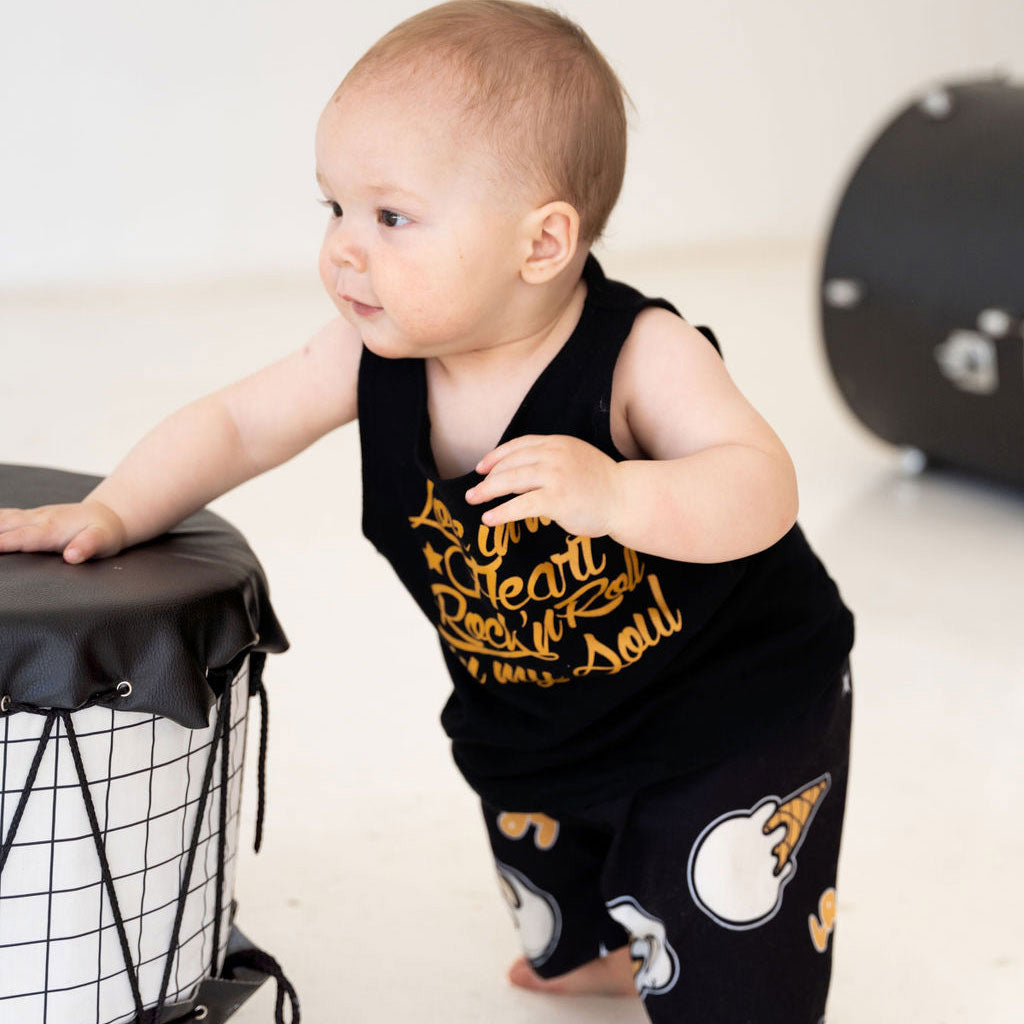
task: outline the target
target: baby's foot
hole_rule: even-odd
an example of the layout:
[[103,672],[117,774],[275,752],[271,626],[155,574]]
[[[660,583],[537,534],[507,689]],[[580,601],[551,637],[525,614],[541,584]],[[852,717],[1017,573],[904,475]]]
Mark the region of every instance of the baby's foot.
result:
[[627,945],[605,956],[591,961],[565,974],[549,979],[542,978],[535,973],[525,958],[521,958],[514,962],[507,974],[511,983],[526,989],[554,994],[593,994],[613,996],[636,995],[632,962]]

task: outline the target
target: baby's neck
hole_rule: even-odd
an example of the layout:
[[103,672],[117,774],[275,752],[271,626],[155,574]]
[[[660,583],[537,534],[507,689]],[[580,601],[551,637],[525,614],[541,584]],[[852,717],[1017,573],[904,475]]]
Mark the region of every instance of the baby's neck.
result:
[[526,319],[523,327],[506,338],[474,350],[439,355],[431,358],[433,372],[452,381],[517,379],[525,375],[534,380],[571,335],[581,317],[586,295],[586,285],[581,276],[562,292],[554,294],[547,302],[538,304]]
[[436,466],[443,479],[459,477],[473,469],[482,457],[498,443],[527,393],[573,332],[582,312],[587,286],[580,280],[556,315],[532,333],[489,348],[426,360],[427,412],[430,425],[430,441]]

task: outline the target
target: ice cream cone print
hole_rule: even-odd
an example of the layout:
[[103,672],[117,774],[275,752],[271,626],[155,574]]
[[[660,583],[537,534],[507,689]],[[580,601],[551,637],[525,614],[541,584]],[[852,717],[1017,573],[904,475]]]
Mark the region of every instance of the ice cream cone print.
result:
[[522,872],[496,861],[500,889],[508,905],[518,931],[524,954],[533,967],[538,966],[548,959],[556,946],[561,932],[561,913],[558,903],[552,895],[534,884]]
[[783,871],[800,842],[803,831],[829,787],[829,780],[827,776],[822,776],[799,792],[786,799],[763,826],[763,831],[766,836],[783,825],[786,830],[785,834],[772,850],[777,862],[774,874],[779,875]]
[[679,976],[679,960],[667,937],[664,922],[648,913],[630,896],[621,896],[606,903],[610,915],[626,929],[630,936],[630,953],[633,968],[634,984],[642,1000],[649,994],[664,994],[674,986]]
[[692,847],[687,868],[688,883],[695,902],[710,917],[725,928],[740,930],[758,927],[774,917],[781,905],[785,887],[796,873],[798,852],[811,830],[811,824],[831,784],[831,776],[826,772],[785,797],[775,795],[765,796],[753,806],[728,811],[711,821],[702,831]]

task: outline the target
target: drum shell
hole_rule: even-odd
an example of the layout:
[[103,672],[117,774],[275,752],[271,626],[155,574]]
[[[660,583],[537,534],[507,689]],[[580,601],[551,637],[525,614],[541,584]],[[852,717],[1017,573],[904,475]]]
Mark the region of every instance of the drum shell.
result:
[[[828,241],[822,279],[821,318],[826,353],[841,393],[853,412],[873,431],[890,442],[919,448],[932,458],[1024,483],[1024,337],[1020,334],[1024,307],[1024,87],[995,79],[940,87],[934,95],[947,97],[948,107],[914,101],[887,126],[860,162],[840,201]],[[953,338],[973,337],[992,357],[997,386],[984,392],[966,388],[943,370],[942,352]],[[830,282],[852,282],[856,299],[837,304],[830,300]],[[1005,331],[989,334],[979,325],[988,310],[1003,314]]]
[[[57,720],[0,880],[0,1019],[27,1024],[117,1024],[135,1019],[133,998],[67,735]],[[218,713],[226,696],[220,697],[206,729],[192,730],[164,717],[94,706],[71,714],[145,1007],[157,1004]],[[248,658],[231,684],[224,873],[222,884],[220,944],[215,958],[212,946],[216,908],[221,808],[221,742],[213,749],[215,760],[177,945],[173,955],[168,1007],[192,1000],[204,979],[219,972],[229,935],[237,849],[249,684]],[[40,736],[43,717],[19,712],[0,721],[3,784],[0,834],[6,837]]]

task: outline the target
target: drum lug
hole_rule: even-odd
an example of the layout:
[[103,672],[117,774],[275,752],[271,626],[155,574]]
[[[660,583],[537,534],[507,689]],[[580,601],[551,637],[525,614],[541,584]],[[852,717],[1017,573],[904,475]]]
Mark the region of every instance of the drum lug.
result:
[[996,346],[991,338],[979,332],[964,330],[954,330],[947,339],[934,348],[934,355],[941,373],[958,389],[975,395],[992,395],[999,389],[999,378]]
[[823,290],[825,303],[832,308],[849,309],[856,307],[863,301],[865,289],[863,283],[851,278],[832,278],[825,282]]
[[909,476],[915,476],[921,474],[927,467],[928,461],[928,457],[921,449],[911,446],[907,446],[902,449],[900,460],[900,467],[903,474]]
[[949,90],[943,87],[937,87],[925,95],[919,103],[919,109],[927,116],[934,120],[943,120],[951,116],[954,108],[953,99]]
[[977,329],[994,338],[1003,338],[1009,335],[1013,329],[1014,318],[1007,310],[1000,308],[990,308],[982,310],[977,316]]

